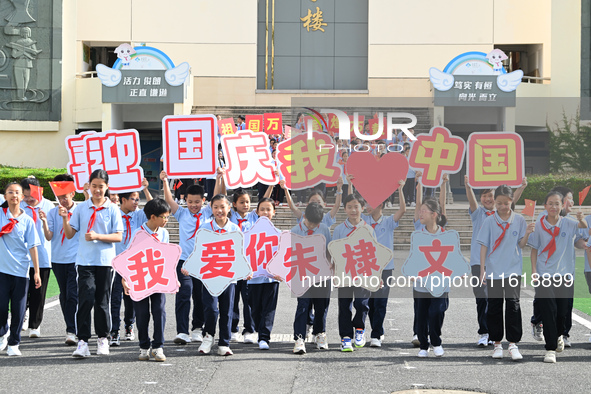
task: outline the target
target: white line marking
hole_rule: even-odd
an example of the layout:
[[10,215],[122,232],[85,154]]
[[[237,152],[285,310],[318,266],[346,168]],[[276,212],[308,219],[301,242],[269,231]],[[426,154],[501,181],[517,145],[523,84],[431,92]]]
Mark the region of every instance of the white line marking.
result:
[[59,299],[45,304],[44,306],[44,310],[46,310],[55,306],[59,305]]
[[407,361],[404,361],[405,366],[403,367],[406,369],[416,369],[416,367],[413,367],[409,365]]
[[591,321],[588,320],[574,313],[574,311],[573,310],[572,316],[572,320],[573,320],[580,324],[584,326],[588,329],[591,329]]

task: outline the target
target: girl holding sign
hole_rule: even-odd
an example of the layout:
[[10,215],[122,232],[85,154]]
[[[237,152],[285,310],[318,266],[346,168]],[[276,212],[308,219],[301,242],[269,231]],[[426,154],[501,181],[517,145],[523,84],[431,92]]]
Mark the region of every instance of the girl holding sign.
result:
[[562,337],[569,308],[569,299],[573,298],[574,284],[575,259],[574,241],[579,233],[579,229],[586,229],[588,226],[581,211],[577,212],[577,220],[559,215],[563,207],[563,196],[559,191],[549,192],[545,199],[545,209],[549,213],[536,222],[534,235],[530,239],[529,244],[532,248],[531,253],[532,275],[532,284],[536,289],[536,298],[544,326],[544,334],[546,354],[543,362],[556,363],[556,353],[564,350],[564,341]]
[[[25,313],[30,271],[29,266],[31,262],[33,266],[33,285],[38,289],[42,286],[39,270],[37,251],[40,242],[32,219],[26,215],[23,209],[19,205],[23,198],[23,189],[18,183],[10,183],[5,190],[6,201],[0,207],[0,352],[8,347],[7,352],[8,356],[21,356],[19,346],[21,338],[21,330]],[[12,318],[10,326],[10,334],[8,322],[9,306]]]
[[[508,350],[512,360],[517,361],[523,358],[517,346],[522,336],[522,329],[520,299],[520,291],[522,270],[522,248],[526,246],[530,235],[535,229],[534,223],[527,224],[523,217],[512,210],[514,198],[512,189],[505,185],[500,185],[495,191],[495,201],[496,213],[490,216],[484,221],[477,237],[477,242],[481,245],[480,252],[480,282],[486,282],[488,290],[488,300],[487,323],[489,330],[490,338],[494,343],[493,359],[503,359],[503,347],[501,342],[505,331],[509,346]],[[503,303],[505,303],[505,320],[503,325]]]
[[98,337],[97,346],[97,355],[109,355],[109,337],[111,323],[109,305],[113,275],[111,262],[116,255],[115,244],[122,241],[123,226],[119,208],[106,197],[108,186],[109,176],[105,170],[99,169],[93,172],[90,177],[90,186],[91,198],[78,206],[70,218],[67,208],[60,206],[59,213],[63,220],[63,228],[67,238],[72,239],[77,232],[85,232],[79,239],[78,253],[76,257],[78,292],[78,307],[76,315],[76,325],[78,341],[78,345],[73,354],[73,358],[84,358],[90,355],[88,344],[91,334],[91,312],[94,307],[95,330]]

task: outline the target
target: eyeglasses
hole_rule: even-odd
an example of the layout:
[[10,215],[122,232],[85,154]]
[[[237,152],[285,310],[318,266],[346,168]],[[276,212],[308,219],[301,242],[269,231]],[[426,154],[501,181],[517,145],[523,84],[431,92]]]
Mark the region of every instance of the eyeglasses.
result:
[[128,199],[133,202],[138,202],[141,200],[139,198],[135,199],[133,198]]
[[4,194],[8,195],[19,195],[23,194],[19,191],[9,191]]
[[169,221],[169,216],[158,216],[158,217],[163,219],[167,221],[168,219]]

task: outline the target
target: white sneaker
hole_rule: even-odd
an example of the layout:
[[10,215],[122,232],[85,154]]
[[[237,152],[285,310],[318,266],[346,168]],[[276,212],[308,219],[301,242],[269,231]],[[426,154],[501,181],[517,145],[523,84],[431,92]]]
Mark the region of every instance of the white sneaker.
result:
[[72,333],[67,333],[65,343],[66,345],[73,346],[77,344],[77,342],[76,335]]
[[184,345],[191,342],[191,338],[188,334],[184,333],[179,333],[174,339],[173,341],[175,344]]
[[109,341],[108,338],[98,338],[97,341],[97,350],[96,354],[99,355],[109,355],[110,351]]
[[568,338],[568,337],[563,336],[563,338],[564,346],[569,348],[573,346],[572,345]]
[[319,333],[314,337],[314,341],[316,345],[318,350],[327,350],[328,348],[328,344],[327,337],[326,333]]
[[19,349],[19,345],[10,346],[10,344],[7,349],[7,355],[10,356],[21,356],[22,354],[20,350]]
[[536,324],[538,325],[532,324],[531,323],[532,329],[532,334],[533,338],[537,341],[542,341],[543,339],[543,325],[540,323]]
[[82,340],[79,340],[78,343],[77,349],[73,352],[72,356],[75,358],[85,358],[90,356],[90,352],[88,347],[88,343]]
[[244,343],[250,344],[254,344],[255,342],[255,335],[252,333],[247,332],[247,333],[244,334]]
[[428,356],[428,350],[420,350],[417,356],[420,358],[427,358]]
[[228,356],[233,355],[233,353],[229,346],[219,346],[218,349],[218,355],[223,356]]
[[260,341],[259,342],[259,349],[262,350],[269,350],[269,345],[267,341],[262,340]]
[[489,343],[489,334],[487,333],[485,334],[481,334],[477,344],[478,347],[487,347]]
[[444,354],[444,350],[442,346],[441,345],[439,346],[435,346],[433,349],[434,355],[437,357],[442,357]]
[[237,332],[233,332],[231,335],[231,342],[238,342],[239,334]]
[[0,337],[0,351],[2,351],[5,349],[6,349],[8,342],[8,334],[7,332],[4,336]]
[[154,361],[161,362],[166,361],[166,357],[163,352],[163,350],[161,347],[159,348],[154,349],[150,352],[151,356],[156,360]]
[[554,351],[547,351],[546,353],[543,361],[546,363],[556,363],[556,352]]
[[411,342],[414,347],[419,347],[420,345],[420,341],[418,339],[418,335],[415,334],[412,339]]
[[494,351],[492,357],[494,359],[502,359],[503,357],[503,349],[502,344],[495,344],[494,347]]
[[556,352],[562,352],[564,350],[565,346],[565,344],[562,337],[563,336],[559,336],[558,338]]
[[295,354],[305,354],[306,352],[305,343],[303,338],[298,338],[295,342],[293,350],[294,355]]
[[41,337],[40,330],[39,328],[35,329],[30,329],[29,332],[29,338],[39,338]]
[[371,338],[370,345],[370,347],[381,347],[381,340],[377,338]]
[[27,308],[25,314],[23,321],[23,324],[21,329],[22,331],[26,331],[28,329],[29,323],[28,324],[29,318],[29,311]]
[[199,353],[208,354],[211,352],[211,349],[213,345],[214,339],[212,335],[206,334],[201,344],[198,349]]
[[516,344],[510,344],[508,350],[511,357],[513,361],[523,360],[523,356],[520,353]]
[[201,331],[200,330],[198,331],[193,331],[190,338],[191,340],[191,342],[202,342],[203,340],[203,336]]
[[149,361],[150,357],[150,349],[141,349],[140,347],[140,353],[139,358],[138,356],[139,361]]

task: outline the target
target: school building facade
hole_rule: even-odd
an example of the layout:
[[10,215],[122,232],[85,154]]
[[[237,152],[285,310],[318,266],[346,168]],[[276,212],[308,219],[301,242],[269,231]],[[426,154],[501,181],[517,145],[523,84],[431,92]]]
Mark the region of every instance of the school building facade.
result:
[[[571,117],[590,93],[590,0],[452,0],[441,2],[422,0],[180,0],[170,3],[154,0],[65,0],[33,0],[0,8],[4,36],[0,37],[0,144],[3,148],[0,165],[36,167],[64,167],[68,160],[63,139],[79,131],[134,128],[141,132],[143,154],[150,154],[152,164],[159,155],[162,116],[177,114],[213,113],[225,116],[279,111],[289,114],[293,105],[321,108],[339,107],[391,111],[401,109],[419,115],[418,132],[428,131],[431,126],[443,125],[464,138],[472,131],[516,131],[524,138],[527,173],[547,172],[548,139],[546,125],[561,119],[563,110]],[[434,89],[428,76],[431,66],[441,70],[459,55],[474,52],[488,53],[497,47],[509,56],[503,63],[508,72],[521,69],[525,75],[517,89],[515,106],[438,106],[433,103]],[[186,61],[191,67],[180,102],[157,102],[128,100],[105,102],[102,83],[96,75],[97,63],[112,67],[117,58],[113,50],[123,43],[160,49],[177,65]],[[457,179],[451,188],[462,188]]]

